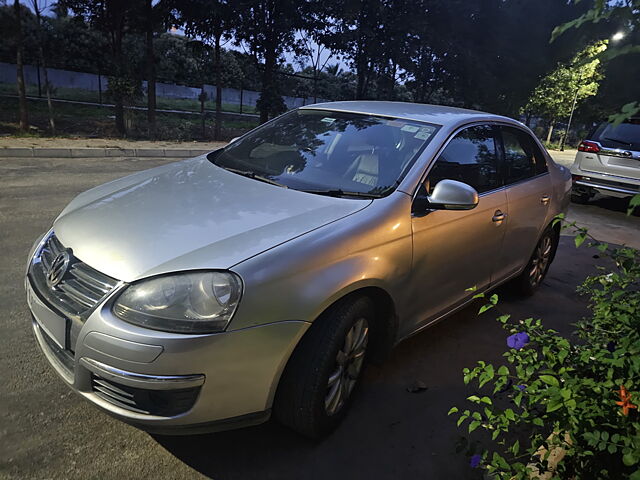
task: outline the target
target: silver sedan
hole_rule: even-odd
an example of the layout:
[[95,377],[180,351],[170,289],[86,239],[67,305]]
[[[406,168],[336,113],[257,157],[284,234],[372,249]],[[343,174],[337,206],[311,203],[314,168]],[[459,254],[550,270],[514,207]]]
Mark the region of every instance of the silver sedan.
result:
[[148,431],[173,434],[221,430],[263,422],[273,413],[281,422],[310,437],[324,436],[337,426],[346,413],[367,362],[381,361],[392,346],[470,303],[474,293],[485,292],[507,281],[523,294],[531,295],[543,280],[557,249],[560,228],[552,220],[567,207],[571,186],[570,172],[555,164],[538,140],[520,122],[492,114],[446,107],[390,102],[343,102],[312,105],[286,113],[210,154],[131,175],[80,194],[65,208],[30,252],[25,283],[35,336],[47,360],[72,389],[108,413]]

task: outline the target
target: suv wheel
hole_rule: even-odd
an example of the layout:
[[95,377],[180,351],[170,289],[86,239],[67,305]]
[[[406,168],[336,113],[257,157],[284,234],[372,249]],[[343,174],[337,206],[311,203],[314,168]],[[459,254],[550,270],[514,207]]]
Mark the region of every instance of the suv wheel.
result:
[[279,421],[309,438],[319,438],[329,433],[337,427],[348,410],[354,391],[359,383],[368,352],[370,328],[374,318],[373,302],[367,297],[361,296],[340,301],[314,322],[300,342],[288,363],[278,388],[274,404],[274,412]]
[[559,240],[559,233],[551,227],[547,227],[541,236],[529,261],[524,270],[518,277],[513,280],[513,285],[518,292],[524,296],[528,296],[532,295],[542,282],[547,274],[549,267],[555,256]]
[[579,204],[587,204],[594,195],[593,189],[583,187],[577,188],[573,187],[571,194],[571,202]]

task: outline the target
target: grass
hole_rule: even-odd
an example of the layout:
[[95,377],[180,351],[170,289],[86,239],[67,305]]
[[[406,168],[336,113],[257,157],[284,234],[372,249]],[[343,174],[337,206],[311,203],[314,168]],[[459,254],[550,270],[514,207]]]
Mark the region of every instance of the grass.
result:
[[[100,103],[100,97],[98,92],[75,88],[56,87],[53,92],[52,98],[57,99]],[[200,112],[200,101],[193,99],[187,99],[156,97],[157,109],[180,110],[196,112]],[[9,95],[17,95],[16,84],[0,83],[0,94]],[[240,113],[240,106],[236,104],[230,104],[222,103],[222,110],[226,112]],[[39,96],[38,87],[35,85],[27,85],[26,89],[28,96]],[[255,107],[243,104],[242,113],[256,113]],[[215,101],[209,100],[205,102],[205,110],[215,110]],[[106,95],[103,90],[102,99],[102,103],[112,103]],[[138,106],[146,107],[146,98],[135,103]],[[46,99],[46,92],[42,87],[41,97]]]
[[[57,136],[104,137],[119,137],[115,127],[114,112],[110,107],[61,103],[55,102],[54,107]],[[169,113],[157,113],[157,140],[213,140],[213,114],[208,113],[205,118],[205,131],[203,136],[200,115]],[[0,97],[0,134],[18,135],[18,100],[13,98]],[[32,130],[29,134],[36,136],[49,136],[48,127],[48,113],[46,101],[28,100],[29,120]],[[128,122],[128,138],[137,139],[149,139],[146,111],[130,111],[126,114]],[[229,120],[222,123],[222,137],[228,139],[237,136],[258,125],[256,121]]]

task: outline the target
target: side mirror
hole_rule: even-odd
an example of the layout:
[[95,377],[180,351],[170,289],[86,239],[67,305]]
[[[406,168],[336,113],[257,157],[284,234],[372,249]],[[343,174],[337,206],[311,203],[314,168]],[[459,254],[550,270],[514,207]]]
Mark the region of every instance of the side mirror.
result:
[[480,200],[477,191],[469,185],[455,180],[444,179],[437,183],[431,195],[424,193],[417,196],[414,205],[414,212],[421,210],[424,212],[428,209],[453,210],[469,210],[475,208]]

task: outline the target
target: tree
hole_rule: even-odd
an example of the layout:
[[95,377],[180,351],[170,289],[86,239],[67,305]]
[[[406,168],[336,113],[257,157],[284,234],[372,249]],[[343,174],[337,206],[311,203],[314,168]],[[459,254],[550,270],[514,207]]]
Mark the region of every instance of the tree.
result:
[[523,113],[531,112],[545,118],[548,122],[547,144],[551,142],[552,133],[557,120],[564,117],[568,117],[575,105],[588,97],[596,95],[602,75],[600,66],[601,62],[595,56],[607,49],[607,41],[601,41],[587,47],[578,53],[568,65],[561,64],[549,74],[542,79],[531,95],[527,102],[522,108]]
[[23,34],[21,18],[21,6],[19,0],[14,0],[14,9],[16,21],[16,56],[17,86],[19,98],[19,127],[21,132],[26,133],[29,128],[25,81],[24,82],[23,61],[24,50],[23,39]]
[[81,16],[94,28],[103,33],[109,46],[111,69],[115,85],[109,86],[115,105],[115,116],[116,128],[122,135],[126,135],[127,131],[124,118],[124,101],[134,98],[137,94],[139,80],[129,66],[129,62],[125,62],[123,51],[123,43],[126,31],[131,21],[135,16],[135,9],[139,7],[139,3],[126,0],[60,0],[62,4],[73,11],[76,15]]
[[146,18],[145,27],[145,35],[147,78],[147,115],[149,127],[149,133],[153,139],[156,135],[156,73],[154,49],[153,41],[155,28],[153,0],[145,0],[145,12]]
[[284,52],[288,50],[294,50],[297,44],[295,34],[296,30],[305,26],[304,20],[308,3],[294,0],[249,0],[236,11],[239,21],[235,36],[238,43],[246,45],[256,61],[262,63],[262,84],[258,107],[260,111],[260,122],[264,123],[271,117],[280,113],[286,108],[278,89],[278,85],[275,79],[278,64]]
[[382,9],[382,0],[347,0],[344,4],[332,2],[329,7],[331,17],[335,19],[335,25],[331,34],[327,35],[325,41],[329,47],[343,54],[350,62],[351,66],[355,71],[357,79],[355,93],[355,99],[362,99],[370,97],[370,87],[373,82],[374,69],[380,46],[380,17]]
[[222,51],[222,43],[229,40],[235,27],[236,15],[235,11],[236,5],[232,0],[190,0],[176,3],[177,23],[184,25],[186,33],[191,37],[200,38],[205,42],[213,43],[213,65],[215,77],[216,95],[216,110],[214,134],[214,140],[221,139],[222,110],[223,67],[221,59]]
[[[635,54],[636,62],[628,62],[637,68],[638,63],[637,58],[640,53],[640,0],[627,0],[615,2],[607,2],[599,0],[593,2],[593,7],[578,17],[556,27],[552,33],[551,40],[553,42],[569,30],[575,28],[583,29],[589,24],[607,23],[610,27],[609,34],[616,32],[622,34],[628,41],[612,45],[607,49],[600,52],[597,56],[598,60],[608,63],[612,60],[622,56]],[[640,112],[640,98],[627,98],[630,101],[623,106],[618,114],[611,115],[610,120],[616,123],[620,123]],[[636,78],[629,74],[629,70],[624,68],[624,82],[635,85],[636,89],[633,93],[638,95],[638,82],[628,82],[628,78]],[[580,0],[574,0],[575,4]]]
[[37,18],[38,36],[38,52],[40,64],[43,71],[45,89],[47,100],[50,130],[52,135],[55,135],[56,131],[52,100],[51,95],[51,85],[48,78],[48,74],[47,65],[44,53],[44,45],[46,41],[42,16],[41,6],[38,0],[31,0],[31,5]]

